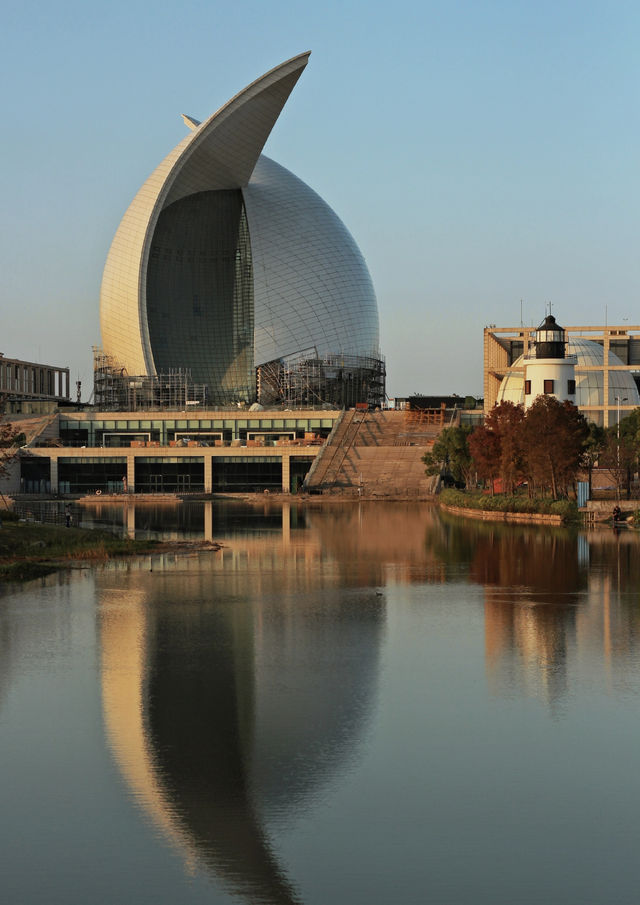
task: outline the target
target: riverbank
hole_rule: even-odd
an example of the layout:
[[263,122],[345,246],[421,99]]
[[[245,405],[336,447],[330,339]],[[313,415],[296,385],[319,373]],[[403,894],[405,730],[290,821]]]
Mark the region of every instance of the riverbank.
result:
[[205,541],[191,542],[166,542],[154,540],[136,540],[119,537],[101,530],[62,527],[4,520],[0,532],[0,581],[23,581],[45,576],[54,572],[93,562],[102,562],[113,558],[133,556],[150,552],[208,550],[220,549],[220,544]]
[[571,500],[557,500],[537,498],[530,498],[524,494],[497,494],[491,495],[478,491],[464,491],[452,489],[446,489],[440,494],[439,505],[445,510],[468,517],[482,520],[555,525],[579,523],[580,515],[576,502]]
[[497,521],[518,524],[543,524],[555,526],[562,525],[564,521],[562,515],[538,513],[520,513],[504,511],[495,511],[474,509],[444,504],[439,504],[442,510],[453,514],[473,519],[487,521]]

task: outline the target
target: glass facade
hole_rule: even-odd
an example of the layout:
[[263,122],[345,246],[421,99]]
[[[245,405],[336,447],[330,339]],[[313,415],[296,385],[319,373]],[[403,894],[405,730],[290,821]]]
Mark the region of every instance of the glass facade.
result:
[[20,472],[21,476],[20,487],[21,492],[26,493],[49,493],[51,489],[50,478],[50,459],[45,457],[28,456],[20,457]]
[[203,418],[113,419],[101,419],[82,420],[78,418],[61,417],[59,422],[60,438],[64,446],[85,447],[130,446],[134,443],[144,443],[149,442],[164,446],[180,441],[191,440],[207,445],[216,445],[220,440],[227,445],[234,441],[245,444],[247,440],[263,435],[269,443],[280,437],[302,440],[309,434],[327,438],[335,422],[335,418],[317,417],[296,418],[272,417],[246,418]]
[[207,403],[214,404],[252,400],[256,394],[253,366],[253,276],[248,226],[241,192],[237,190],[200,192],[178,200],[162,211],[153,236],[147,275],[147,309],[150,340],[156,369],[166,373],[188,366],[195,384],[207,385]]
[[266,490],[277,492],[281,490],[282,484],[282,465],[280,457],[257,457],[243,456],[239,457],[220,457],[215,459],[213,465],[213,492],[260,492]]
[[138,457],[135,461],[135,484],[136,492],[145,493],[167,493],[204,491],[204,460],[200,457]]
[[127,467],[126,457],[62,457],[58,458],[58,472],[59,492],[64,493],[117,493],[124,492]]

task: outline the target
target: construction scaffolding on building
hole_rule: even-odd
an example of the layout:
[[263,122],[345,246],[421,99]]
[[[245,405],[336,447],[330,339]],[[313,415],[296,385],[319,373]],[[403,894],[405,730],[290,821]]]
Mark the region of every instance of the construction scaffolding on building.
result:
[[303,353],[298,356],[274,360],[257,367],[257,401],[263,405],[281,405],[288,407],[324,404],[339,408],[348,408],[364,404],[374,407],[381,406],[385,398],[385,363],[382,359],[343,355],[321,358]]
[[172,369],[168,372],[152,376],[144,375],[131,375],[111,356],[106,354],[98,347],[93,347],[94,365],[94,381],[93,402],[101,411],[126,411],[174,409],[179,410],[206,406],[207,400],[206,385],[198,385],[193,383],[190,369]]

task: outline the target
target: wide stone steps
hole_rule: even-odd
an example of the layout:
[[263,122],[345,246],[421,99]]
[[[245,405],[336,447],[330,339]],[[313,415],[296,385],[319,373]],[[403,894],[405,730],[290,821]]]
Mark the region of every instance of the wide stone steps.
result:
[[346,413],[331,441],[322,451],[320,460],[307,482],[307,489],[313,492],[354,497],[400,499],[429,497],[434,491],[434,478],[426,476],[422,456],[430,449],[442,426],[411,423],[404,412],[367,412],[351,411]]

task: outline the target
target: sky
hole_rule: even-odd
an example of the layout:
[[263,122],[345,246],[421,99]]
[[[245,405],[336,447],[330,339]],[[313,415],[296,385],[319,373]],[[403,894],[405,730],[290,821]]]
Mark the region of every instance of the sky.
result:
[[540,323],[550,302],[560,324],[639,323],[639,155],[640,7],[636,2],[565,0],[414,0],[235,1],[63,0],[0,0],[0,77],[3,114],[0,118],[0,353],[70,368],[72,385],[81,378],[84,401],[92,390],[92,346],[100,344],[99,295],[103,266],[118,223],[141,184],[186,133],[181,112],[203,120],[254,79],[286,59],[310,49],[311,57],[263,151],[312,186],[340,216],[363,251],[376,289],[389,396],[450,393],[482,395],[483,327]]

